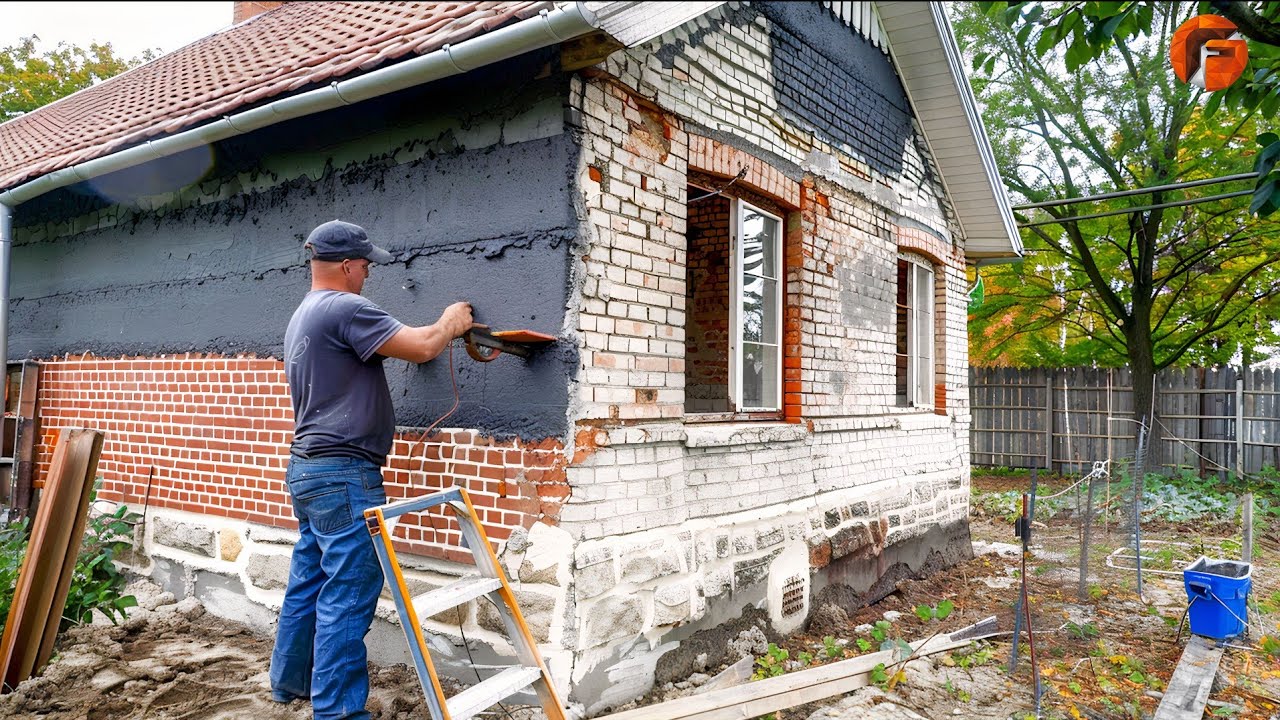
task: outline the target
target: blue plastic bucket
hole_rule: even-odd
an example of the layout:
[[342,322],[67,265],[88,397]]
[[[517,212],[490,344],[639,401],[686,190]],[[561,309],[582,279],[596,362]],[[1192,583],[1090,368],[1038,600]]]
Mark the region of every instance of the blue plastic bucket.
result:
[[1237,561],[1212,559],[1202,556],[1184,570],[1184,582],[1189,604],[1190,631],[1195,634],[1219,640],[1224,640],[1243,634],[1247,628],[1247,600],[1251,587],[1251,564]]

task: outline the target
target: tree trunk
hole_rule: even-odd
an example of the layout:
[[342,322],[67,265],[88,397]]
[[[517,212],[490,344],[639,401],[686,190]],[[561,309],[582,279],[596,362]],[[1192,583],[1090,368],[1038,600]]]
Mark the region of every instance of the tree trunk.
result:
[[[1160,429],[1155,417],[1155,365],[1149,325],[1144,318],[1135,317],[1135,321],[1127,334],[1128,357],[1132,376],[1134,420],[1147,423],[1145,472],[1158,472],[1160,468]],[[1132,428],[1135,444],[1138,436],[1138,426],[1136,421]]]

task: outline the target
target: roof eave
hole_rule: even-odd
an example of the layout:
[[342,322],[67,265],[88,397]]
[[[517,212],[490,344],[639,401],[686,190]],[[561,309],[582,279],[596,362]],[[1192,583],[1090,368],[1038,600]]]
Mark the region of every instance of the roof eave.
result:
[[[968,80],[963,70],[962,57],[941,3],[895,2],[876,2],[876,7],[888,39],[889,53],[920,125],[965,238],[965,257],[989,261],[1001,259],[1015,260],[1023,255],[1023,248],[1010,202]],[[931,141],[931,136],[953,127],[957,121],[968,128],[967,142],[948,142],[944,148]],[[939,76],[944,71],[950,77],[949,92],[939,93],[935,87],[925,96],[922,77]],[[980,190],[981,199],[957,202],[955,193],[959,190]],[[954,179],[960,170],[971,171],[975,166],[983,169],[979,178],[960,181]],[[912,51],[909,60],[901,57],[895,48],[908,46],[907,33]]]
[[629,2],[585,2],[581,4],[594,15],[593,24],[625,47],[636,47],[694,19],[725,3],[721,2]]

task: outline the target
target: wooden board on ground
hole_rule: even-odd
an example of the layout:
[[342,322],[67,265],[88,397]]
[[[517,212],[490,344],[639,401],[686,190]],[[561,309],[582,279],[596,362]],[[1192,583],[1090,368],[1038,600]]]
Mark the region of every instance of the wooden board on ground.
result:
[[[775,677],[604,716],[597,720],[743,720],[846,693],[870,684],[869,674],[878,665],[893,666],[898,659],[893,650],[886,650]],[[911,644],[914,658],[965,647],[976,638],[966,637],[968,628],[947,635],[940,635]]]
[[[75,429],[64,432],[55,450],[44,497],[38,508],[27,549],[15,588],[13,600],[0,643],[0,675],[6,689],[11,689],[39,669],[37,662],[48,622],[57,627],[63,606],[54,604],[61,588],[68,555],[72,555],[71,568],[78,551],[85,524],[76,517],[84,510],[94,479],[103,437],[99,431]],[[63,590],[61,598],[65,604],[66,594]]]
[[1169,682],[1162,700],[1152,720],[1198,720],[1203,716],[1223,652],[1222,647],[1216,647],[1213,640],[1192,634]]
[[33,674],[40,672],[52,656],[54,645],[67,600],[88,519],[89,504],[96,477],[96,469],[100,458],[104,437],[100,432],[88,431],[91,436],[89,443],[89,456],[83,471],[77,463],[70,466],[71,478],[82,478],[79,505],[75,508],[70,538],[50,608],[49,618],[45,625],[43,638],[38,646],[32,669]]

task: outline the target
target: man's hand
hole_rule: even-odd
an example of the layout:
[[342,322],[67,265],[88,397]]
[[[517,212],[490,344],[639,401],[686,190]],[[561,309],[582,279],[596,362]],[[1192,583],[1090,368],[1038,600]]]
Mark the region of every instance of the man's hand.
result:
[[461,336],[474,327],[485,327],[474,323],[471,304],[467,302],[458,302],[447,306],[437,322],[423,327],[404,327],[383,344],[377,351],[381,355],[405,360],[416,363],[428,362],[439,355],[448,345],[451,340]]
[[438,323],[442,327],[447,328],[451,338],[460,337],[477,324],[473,322],[473,314],[471,304],[464,301],[451,304],[443,312]]

